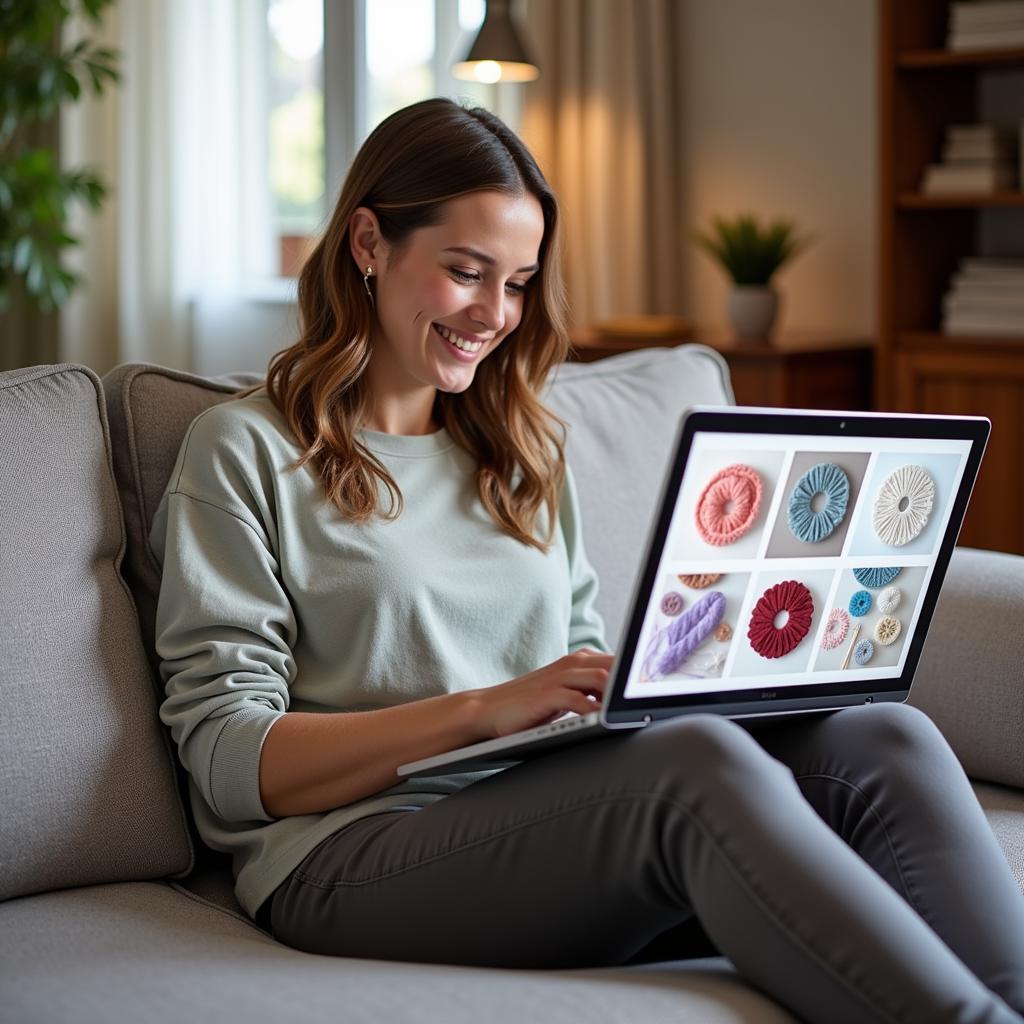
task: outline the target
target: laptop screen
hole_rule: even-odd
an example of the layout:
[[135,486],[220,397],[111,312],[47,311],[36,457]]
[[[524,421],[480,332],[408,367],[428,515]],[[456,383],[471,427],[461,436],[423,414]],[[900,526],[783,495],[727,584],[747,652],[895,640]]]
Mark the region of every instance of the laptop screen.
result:
[[652,534],[641,594],[625,639],[634,653],[620,665],[611,708],[739,703],[906,690],[922,646],[914,640],[927,626],[976,473],[988,426],[985,420],[852,416],[842,421],[823,417],[803,418],[770,414],[745,418],[756,430],[721,429],[744,421],[743,411],[702,415],[687,418],[666,486],[660,520]]

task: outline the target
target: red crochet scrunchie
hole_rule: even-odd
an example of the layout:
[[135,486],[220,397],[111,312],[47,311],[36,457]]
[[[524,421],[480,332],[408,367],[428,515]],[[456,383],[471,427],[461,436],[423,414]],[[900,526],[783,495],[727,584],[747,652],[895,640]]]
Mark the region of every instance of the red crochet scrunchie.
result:
[[763,489],[760,477],[752,467],[742,464],[735,464],[722,469],[714,475],[699,496],[696,508],[695,522],[698,533],[706,543],[716,546],[732,544],[751,529],[759,512]]
[[[813,598],[806,585],[794,580],[789,580],[772,586],[758,599],[751,616],[747,635],[754,651],[766,659],[779,658],[794,650],[809,632],[814,610]],[[787,621],[781,628],[775,626],[775,618],[783,610],[790,614]]]

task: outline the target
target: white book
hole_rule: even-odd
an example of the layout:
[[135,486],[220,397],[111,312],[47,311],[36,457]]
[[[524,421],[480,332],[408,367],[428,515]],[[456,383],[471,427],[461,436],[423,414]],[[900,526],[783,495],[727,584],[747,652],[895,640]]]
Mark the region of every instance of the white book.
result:
[[959,52],[994,49],[1012,49],[1024,45],[1024,26],[997,31],[961,32],[950,32],[947,42],[948,49]]
[[952,295],[948,295],[943,298],[943,309],[946,314],[962,314],[966,316],[976,315],[1003,318],[1013,321],[1024,321],[1024,298],[1005,297],[1001,299],[980,300]]
[[967,276],[987,276],[993,279],[1016,278],[1024,276],[1024,260],[1004,257],[964,257],[959,262],[960,271]]
[[1017,30],[1024,25],[1024,14],[1018,14],[1012,18],[1008,18],[1001,21],[973,22],[967,22],[961,19],[955,19],[950,23],[949,35],[967,36],[984,33],[998,33]]
[[1015,140],[1009,137],[1003,138],[954,139],[946,140],[942,152],[942,163],[979,162],[1011,162],[1015,157]]
[[951,4],[951,21],[958,25],[978,25],[999,24],[1019,19],[1024,20],[1024,0],[992,0],[992,2],[956,3]]
[[951,319],[942,324],[942,332],[951,336],[970,336],[1013,339],[1019,338],[1024,340],[1024,325],[1018,328],[992,324],[971,320]]
[[1011,187],[1015,177],[1014,169],[1008,163],[990,166],[965,166],[934,164],[926,168],[921,190],[926,194],[937,194],[975,192],[994,192]]
[[946,141],[953,142],[988,140],[997,142],[1001,140],[1013,141],[1017,134],[1016,126],[989,122],[970,124],[948,124],[945,130]]
[[992,300],[1010,299],[1019,295],[1024,297],[1024,280],[1010,280],[994,283],[987,280],[964,280],[957,275],[952,279],[950,289],[947,295],[973,302],[986,302]]

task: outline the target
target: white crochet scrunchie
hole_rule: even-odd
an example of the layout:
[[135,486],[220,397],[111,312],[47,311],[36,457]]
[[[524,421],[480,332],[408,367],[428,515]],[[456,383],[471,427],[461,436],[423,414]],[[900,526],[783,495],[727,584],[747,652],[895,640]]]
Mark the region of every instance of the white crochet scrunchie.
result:
[[934,504],[935,488],[933,480],[922,467],[915,465],[905,465],[894,471],[884,482],[875,501],[873,513],[873,525],[876,533],[883,542],[891,546],[903,546],[919,536],[925,527]]
[[877,604],[879,610],[884,614],[890,614],[897,609],[901,601],[901,592],[896,586],[891,586],[882,592],[878,599]]

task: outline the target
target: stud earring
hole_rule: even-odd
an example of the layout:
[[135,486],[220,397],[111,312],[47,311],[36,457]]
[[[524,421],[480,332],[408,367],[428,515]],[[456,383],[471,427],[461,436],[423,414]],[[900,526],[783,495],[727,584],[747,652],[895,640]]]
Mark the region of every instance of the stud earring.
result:
[[363,278],[364,287],[371,302],[371,305],[375,305],[374,297],[369,284],[370,277],[374,276],[375,271],[372,265],[366,266],[366,269]]

